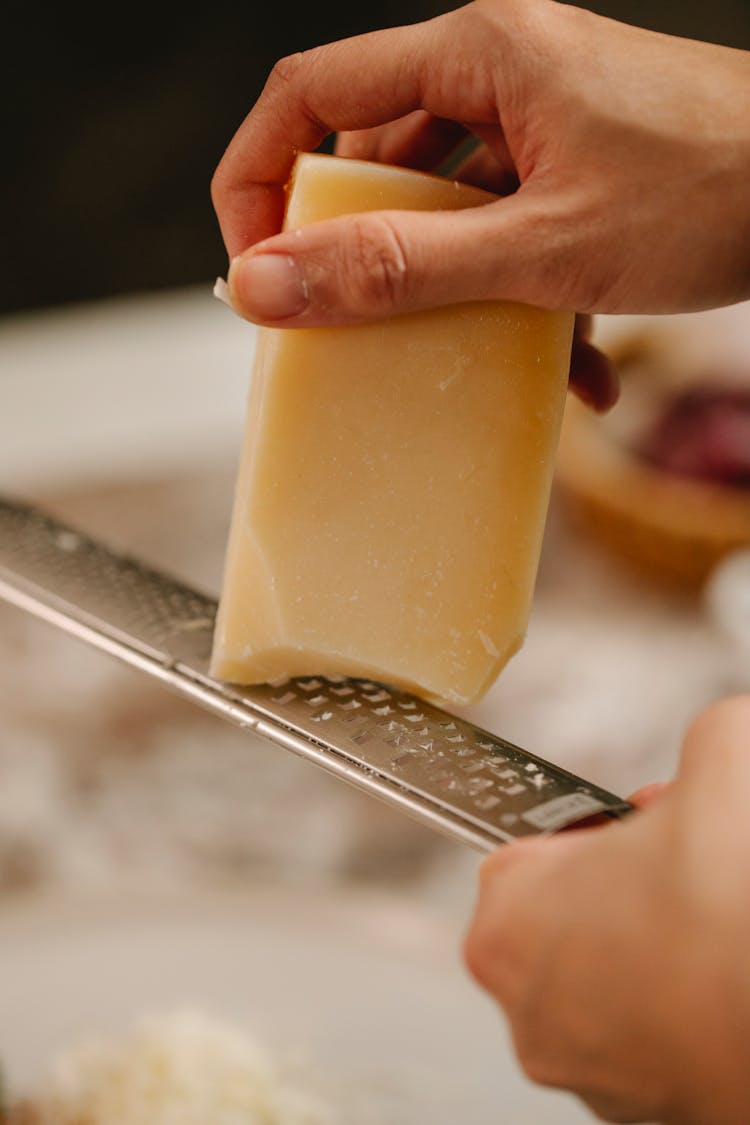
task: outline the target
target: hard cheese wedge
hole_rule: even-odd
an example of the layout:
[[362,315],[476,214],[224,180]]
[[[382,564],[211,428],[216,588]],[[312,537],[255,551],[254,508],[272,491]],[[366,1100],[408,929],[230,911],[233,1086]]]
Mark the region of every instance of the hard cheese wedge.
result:
[[[464,703],[480,698],[523,640],[532,596],[567,380],[573,316],[502,302],[480,302],[407,315],[364,326],[260,331],[213,654],[213,675],[245,684],[302,674],[349,675],[392,683],[431,699]],[[288,229],[341,214],[385,208],[445,210],[486,204],[493,197],[479,190],[407,170],[307,154],[296,162],[285,222]]]

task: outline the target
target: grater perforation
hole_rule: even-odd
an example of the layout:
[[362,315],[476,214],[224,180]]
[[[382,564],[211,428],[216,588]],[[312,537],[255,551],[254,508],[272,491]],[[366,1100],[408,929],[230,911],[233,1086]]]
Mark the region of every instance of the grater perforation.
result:
[[619,816],[630,810],[628,802],[440,708],[387,685],[343,677],[306,676],[245,688],[216,681],[208,673],[216,601],[23,503],[0,499],[0,597],[158,678],[165,685],[234,724],[274,741],[457,839],[485,851],[520,837],[557,830],[597,813]]

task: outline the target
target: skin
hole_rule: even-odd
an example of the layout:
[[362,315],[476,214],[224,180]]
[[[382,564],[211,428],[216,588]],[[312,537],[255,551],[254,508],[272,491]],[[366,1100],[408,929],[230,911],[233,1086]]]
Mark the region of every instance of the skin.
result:
[[746,891],[750,862],[750,822],[746,813],[750,787],[750,694],[715,704],[695,721],[686,735],[679,775],[668,789],[635,796],[643,811],[607,828],[565,833],[503,848],[485,860],[481,870],[478,903],[464,949],[469,969],[505,1010],[521,1065],[534,1081],[576,1092],[602,1119],[617,1122],[661,1121],[670,1125],[745,1125],[750,1118],[750,959],[750,899]]
[[[257,323],[290,327],[350,323],[471,299],[506,298],[582,312],[671,312],[732,303],[750,295],[750,211],[746,205],[750,163],[750,57],[747,53],[643,31],[547,0],[481,0],[434,20],[330,44],[280,61],[216,170],[211,192],[232,265],[228,279],[235,309]],[[446,215],[387,211],[337,219],[280,235],[286,185],[297,150],[312,150],[336,130],[341,154],[428,168],[437,165],[468,133],[482,139],[481,147],[458,172],[458,177],[509,194],[494,204]],[[596,351],[581,340],[573,352],[572,387],[601,410],[612,404],[618,391],[612,371]]]
[[[234,305],[247,318],[269,326],[299,327],[356,322],[473,299],[504,298],[587,313],[664,313],[712,307],[750,298],[750,54],[642,31],[548,0],[480,0],[424,24],[373,33],[281,60],[220,163],[211,190],[231,263],[229,282]],[[716,705],[697,720],[686,737],[681,768],[673,786],[638,795],[642,811],[622,823],[512,845],[500,850],[483,865],[477,909],[466,941],[466,959],[477,980],[498,1000],[510,1023],[521,1064],[534,1080],[574,1091],[602,1118],[612,1121],[661,1121],[675,1125],[745,1125],[750,1119],[750,901],[746,885],[750,864],[750,695]],[[314,149],[335,130],[340,154],[433,169],[469,134],[482,142],[457,175],[503,195],[480,209],[434,214],[391,211],[346,217],[280,234],[285,186],[297,151]],[[574,390],[602,410],[617,397],[614,374],[588,340],[590,318],[579,318],[571,375]]]

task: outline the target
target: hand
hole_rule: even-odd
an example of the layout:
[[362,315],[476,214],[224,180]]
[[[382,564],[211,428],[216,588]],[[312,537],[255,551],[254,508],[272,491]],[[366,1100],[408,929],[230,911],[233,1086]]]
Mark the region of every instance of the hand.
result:
[[654,1121],[678,1125],[743,1125],[750,1120],[750,897],[747,892],[750,860],[750,694],[714,705],[695,722],[686,737],[679,776],[665,794],[628,820],[595,830],[580,830],[512,845],[487,858],[482,868],[478,906],[466,943],[466,959],[475,977],[500,1002],[509,1020],[520,1062],[534,1081],[575,1091],[603,1119],[618,1122]]
[[[551,0],[478,0],[424,24],[382,31],[329,45],[281,61],[224,156],[213,180],[214,203],[233,264],[229,279],[235,302],[245,315],[264,324],[303,326],[352,322],[473,299],[499,298],[588,312],[669,312],[729,303],[750,296],[750,53],[645,32]],[[297,150],[312,150],[333,130],[351,131],[341,142],[341,152],[424,167],[434,165],[469,131],[484,143],[457,176],[514,193],[485,206],[449,213],[378,212],[311,225],[300,232],[280,234],[285,185]],[[291,260],[299,286],[271,287],[263,261],[275,254]]]

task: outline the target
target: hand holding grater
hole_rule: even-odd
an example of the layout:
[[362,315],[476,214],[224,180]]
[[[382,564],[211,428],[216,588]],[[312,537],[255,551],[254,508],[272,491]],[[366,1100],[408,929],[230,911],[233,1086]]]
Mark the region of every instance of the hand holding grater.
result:
[[24,504],[0,498],[0,597],[157,678],[169,689],[188,698],[222,718],[294,752],[451,837],[485,852],[524,836],[559,830],[598,813],[618,818],[633,808],[626,801],[453,715],[404,692],[374,682],[340,677],[302,677],[260,686],[239,687],[218,681],[208,674],[216,601]]

